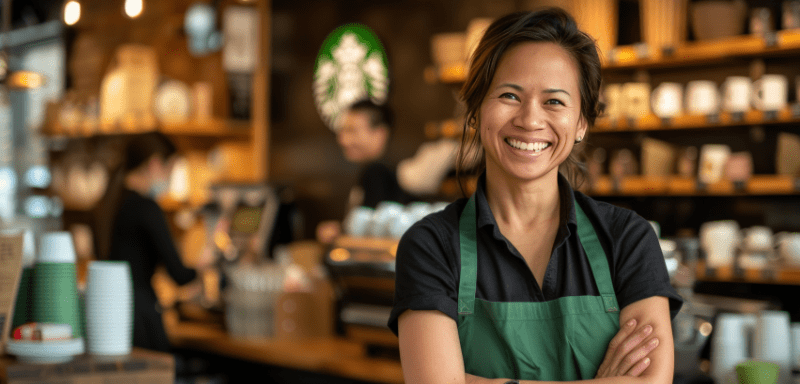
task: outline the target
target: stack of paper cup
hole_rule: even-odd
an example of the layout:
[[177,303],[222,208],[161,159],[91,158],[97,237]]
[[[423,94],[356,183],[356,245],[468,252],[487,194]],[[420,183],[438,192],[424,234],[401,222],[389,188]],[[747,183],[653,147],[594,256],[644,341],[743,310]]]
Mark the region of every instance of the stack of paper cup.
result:
[[130,354],[132,347],[133,315],[133,294],[130,268],[128,262],[108,261],[95,261],[89,264],[86,291],[86,327],[88,350],[89,354],[112,356]]
[[71,325],[73,332],[72,336],[76,338],[82,337],[81,322],[75,265],[75,253],[71,235],[67,232],[50,232],[43,234],[40,238],[38,259],[33,271],[31,292],[32,308],[32,320],[38,322],[59,323]]

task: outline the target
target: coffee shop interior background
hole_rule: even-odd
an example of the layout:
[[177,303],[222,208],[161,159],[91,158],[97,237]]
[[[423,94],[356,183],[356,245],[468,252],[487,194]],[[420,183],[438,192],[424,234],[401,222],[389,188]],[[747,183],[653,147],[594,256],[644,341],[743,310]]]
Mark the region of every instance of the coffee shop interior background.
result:
[[[86,261],[106,258],[116,195],[111,188],[127,136],[157,128],[174,139],[181,152],[168,197],[161,200],[184,260],[191,266],[206,249],[232,242],[233,233],[220,237],[215,225],[233,199],[276,218],[275,223],[257,228],[268,257],[288,249],[314,254],[309,269],[340,256],[314,240],[318,222],[345,219],[348,196],[358,177],[359,166],[345,161],[332,130],[321,120],[314,98],[315,63],[324,39],[336,28],[349,23],[360,23],[372,29],[386,50],[389,84],[388,101],[397,119],[386,156],[389,162],[426,161],[422,149],[459,141],[463,109],[456,97],[465,77],[466,42],[490,20],[513,11],[556,5],[568,9],[597,41],[603,55],[603,100],[608,108],[588,136],[584,152],[588,175],[580,189],[593,197],[635,210],[658,228],[666,258],[677,265],[671,272],[682,294],[714,295],[716,302],[689,301],[693,316],[714,322],[702,307],[737,312],[743,303],[787,311],[794,322],[800,321],[800,238],[776,249],[772,240],[790,239],[800,228],[800,24],[800,1],[766,0],[425,0],[317,0],[144,0],[141,16],[125,16],[122,0],[79,0],[82,15],[75,25],[64,25],[64,1],[58,0],[14,1],[10,37],[5,47],[11,72],[25,70],[43,75],[46,81],[27,88],[5,84],[0,109],[0,229],[27,228],[38,234],[59,229],[72,232],[78,257]],[[435,203],[452,201],[461,195],[451,167],[443,172],[416,172],[418,178],[436,178],[418,200]],[[385,371],[397,373],[396,340],[377,318],[378,334],[361,331],[361,340],[370,339],[380,359],[395,361]],[[321,309],[310,312],[323,319],[315,331],[352,337],[342,326],[344,300],[334,300],[329,320]],[[688,346],[676,362],[690,375],[709,370],[698,363],[709,356],[709,344]],[[392,281],[384,272],[358,282],[386,295],[373,299],[385,309],[391,302]],[[398,239],[361,239],[345,236],[336,250],[372,247],[392,251]],[[155,281],[166,307],[174,306],[181,296],[164,275]],[[710,249],[703,236],[730,237],[723,250]],[[740,236],[768,248],[756,250],[733,245]],[[465,186],[471,191],[476,177],[470,176]],[[189,347],[208,348],[197,342]]]

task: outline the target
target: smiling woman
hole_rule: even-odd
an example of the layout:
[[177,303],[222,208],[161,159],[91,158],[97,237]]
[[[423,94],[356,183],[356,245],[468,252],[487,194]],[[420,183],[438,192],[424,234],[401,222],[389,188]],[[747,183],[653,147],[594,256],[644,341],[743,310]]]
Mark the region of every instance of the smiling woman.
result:
[[487,30],[475,52],[461,96],[467,108],[459,166],[469,157],[479,161],[481,174],[474,196],[451,203],[447,208],[416,223],[404,235],[397,248],[395,302],[388,326],[398,334],[404,377],[407,383],[501,383],[587,380],[598,383],[672,383],[674,353],[670,321],[683,303],[670,284],[657,236],[645,219],[633,212],[594,200],[575,190],[560,169],[574,174],[578,167],[574,153],[599,114],[600,65],[596,47],[589,36],[578,30],[572,17],[559,8],[530,13],[515,13],[496,20]]

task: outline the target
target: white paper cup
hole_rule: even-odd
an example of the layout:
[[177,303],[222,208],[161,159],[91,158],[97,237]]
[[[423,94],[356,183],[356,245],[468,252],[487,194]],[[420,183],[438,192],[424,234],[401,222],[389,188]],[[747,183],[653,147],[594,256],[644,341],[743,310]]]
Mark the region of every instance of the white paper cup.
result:
[[88,348],[88,352],[93,355],[115,356],[130,354],[132,347],[133,315],[133,294],[130,268],[127,262],[111,262],[95,261],[90,264],[88,270],[86,293],[86,329]]
[[727,313],[723,313],[718,316],[712,337],[711,344],[711,375],[715,382],[722,383],[728,383],[731,378],[736,382],[735,366],[749,359],[749,354],[747,342],[748,334],[755,324],[756,320],[754,315],[747,315]]
[[[755,359],[775,363],[780,366],[780,377],[785,378],[791,375],[792,359],[792,352],[790,322],[790,317],[787,311],[762,311],[759,315],[756,324],[754,339],[753,355]],[[787,383],[789,382],[779,378],[779,383]]]
[[39,252],[37,262],[66,263],[75,263],[76,259],[76,255],[72,238],[70,232],[61,231],[59,232],[50,232],[42,234],[39,243]]

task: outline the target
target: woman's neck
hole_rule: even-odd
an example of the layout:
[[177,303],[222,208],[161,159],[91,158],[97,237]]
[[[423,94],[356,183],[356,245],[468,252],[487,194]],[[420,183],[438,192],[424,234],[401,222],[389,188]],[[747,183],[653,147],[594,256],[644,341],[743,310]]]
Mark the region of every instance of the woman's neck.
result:
[[498,172],[493,172],[487,169],[486,176],[486,194],[488,203],[496,220],[503,227],[508,224],[513,228],[528,228],[547,223],[557,225],[560,219],[560,202],[557,170],[539,179],[531,181],[511,180]]
[[129,173],[125,176],[124,183],[125,187],[130,190],[134,191],[144,196],[148,194],[150,187],[150,180],[147,174],[143,172],[134,171]]

